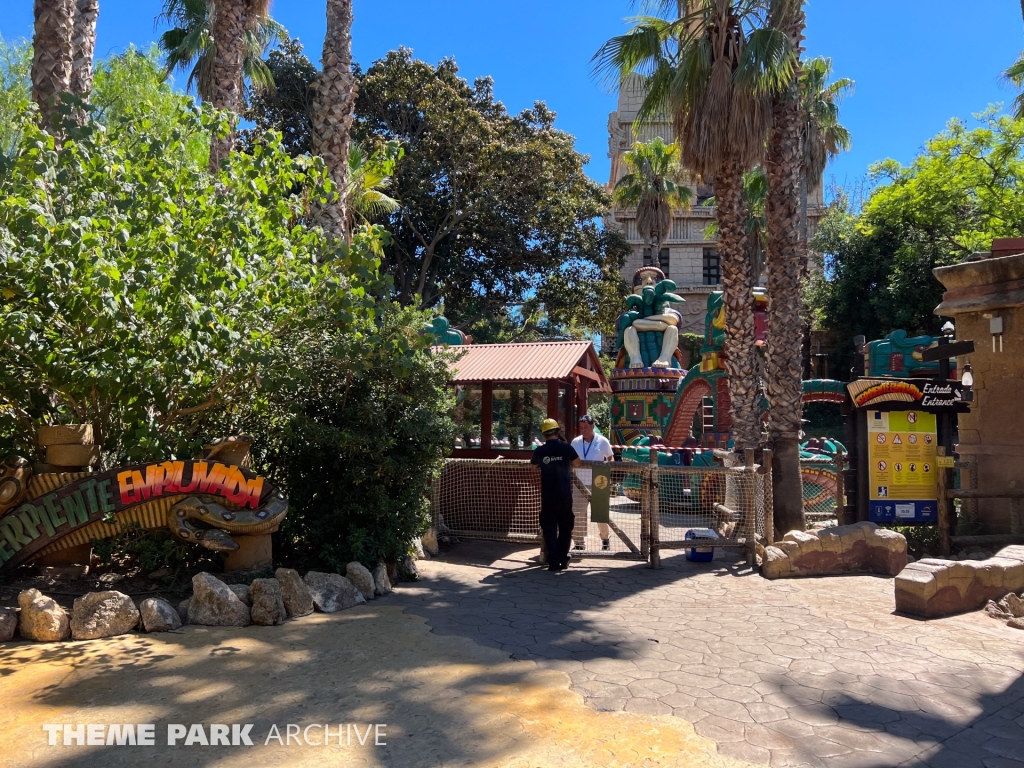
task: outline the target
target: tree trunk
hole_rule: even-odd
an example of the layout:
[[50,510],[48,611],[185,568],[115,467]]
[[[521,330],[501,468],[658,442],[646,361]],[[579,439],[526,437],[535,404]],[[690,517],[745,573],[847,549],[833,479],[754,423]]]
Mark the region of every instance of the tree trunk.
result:
[[[774,512],[776,528],[782,532],[805,527],[798,447],[802,415],[802,347],[803,313],[801,283],[804,255],[800,213],[802,156],[799,101],[796,86],[799,71],[795,71],[792,86],[775,99],[773,127],[769,136],[766,168],[770,185],[766,205],[768,232],[768,291],[770,300],[768,317],[769,337],[767,360],[767,378],[770,413],[770,434],[775,452],[773,463]],[[796,0],[781,0],[780,5],[789,4],[782,28],[798,54],[803,40],[804,15],[801,3]]]
[[347,206],[346,193],[350,134],[357,92],[357,84],[351,68],[351,52],[352,0],[327,0],[327,27],[322,56],[322,72],[319,80],[314,104],[313,131],[313,152],[322,157],[338,192],[323,209],[326,230],[337,237],[347,239]]
[[758,384],[753,305],[754,271],[746,246],[746,212],[743,200],[743,167],[732,160],[726,162],[715,177],[716,213],[719,227],[718,240],[726,314],[726,364],[729,374],[731,433],[737,449],[755,448],[761,442],[760,413],[760,390]]
[[235,136],[234,125],[242,104],[241,92],[243,76],[243,64],[245,52],[245,32],[249,25],[249,6],[246,0],[216,0],[212,25],[214,53],[212,71],[211,105],[217,109],[232,113],[230,129],[225,137],[214,134],[211,138],[209,168],[212,173],[217,171],[221,163],[231,152]]
[[87,102],[91,93],[93,78],[93,65],[96,34],[96,25],[99,9],[98,0],[77,0],[72,43],[72,69],[69,90]]
[[44,129],[53,130],[57,124],[59,97],[61,93],[68,91],[72,68],[72,33],[74,21],[75,0],[35,0],[34,9],[35,21],[33,43],[33,58],[31,74],[32,86],[32,98],[40,108],[40,124]]

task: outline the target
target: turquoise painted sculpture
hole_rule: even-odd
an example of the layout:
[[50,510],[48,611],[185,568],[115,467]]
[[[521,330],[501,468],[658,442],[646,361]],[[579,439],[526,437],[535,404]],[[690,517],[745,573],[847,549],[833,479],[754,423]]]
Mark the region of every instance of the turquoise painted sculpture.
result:
[[448,320],[443,315],[435,318],[428,324],[424,326],[424,332],[435,336],[437,345],[448,345],[455,346],[469,343],[465,334],[459,330],[451,328]]
[[671,303],[683,303],[684,299],[674,293],[677,284],[665,277],[660,268],[648,266],[637,270],[633,279],[633,293],[627,299],[627,311],[620,316],[617,329],[617,348],[625,348],[628,356],[628,368],[680,368],[675,358],[681,315],[671,307]]
[[901,329],[891,332],[886,338],[869,342],[865,354],[865,368],[867,377],[906,377],[939,375],[939,362],[922,362],[920,353],[938,344],[938,338],[928,335],[909,337],[905,331]]

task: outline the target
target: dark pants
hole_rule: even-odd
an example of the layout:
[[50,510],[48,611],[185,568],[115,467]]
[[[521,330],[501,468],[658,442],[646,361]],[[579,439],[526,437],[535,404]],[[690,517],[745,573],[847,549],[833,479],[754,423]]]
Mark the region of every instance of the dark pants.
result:
[[562,565],[567,564],[569,551],[572,543],[572,535],[575,518],[572,508],[571,499],[564,503],[558,504],[542,505],[539,521],[545,542],[549,564]]

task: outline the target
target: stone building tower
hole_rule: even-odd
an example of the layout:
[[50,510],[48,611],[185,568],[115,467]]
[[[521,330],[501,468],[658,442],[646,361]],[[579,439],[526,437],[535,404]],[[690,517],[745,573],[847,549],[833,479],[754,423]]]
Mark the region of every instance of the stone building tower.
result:
[[[637,269],[645,265],[659,266],[666,275],[678,285],[676,293],[686,300],[685,305],[675,307],[683,316],[680,333],[703,333],[708,293],[720,290],[721,272],[715,239],[706,235],[705,230],[715,217],[715,208],[703,203],[714,194],[709,186],[689,182],[696,192],[691,210],[676,212],[669,237],[663,242],[660,254],[652,254],[637,234],[635,210],[615,207],[605,221],[605,225],[621,232],[632,246],[632,252],[623,269],[623,277],[629,282]],[[635,79],[623,85],[619,92],[617,110],[608,116],[610,170],[609,193],[619,178],[627,172],[622,156],[637,141],[649,142],[657,136],[668,142],[674,141],[671,120],[666,116],[663,121],[645,126],[640,136],[634,136],[633,123],[642,101],[642,93]],[[808,202],[808,228],[811,235],[825,211],[820,182],[811,191]]]

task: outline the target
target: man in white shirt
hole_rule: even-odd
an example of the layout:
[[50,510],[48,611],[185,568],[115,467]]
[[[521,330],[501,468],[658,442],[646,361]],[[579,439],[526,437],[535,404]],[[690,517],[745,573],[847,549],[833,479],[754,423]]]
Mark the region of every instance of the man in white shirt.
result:
[[[586,413],[578,420],[579,435],[573,439],[571,444],[582,461],[586,462],[609,461],[614,459],[614,454],[608,439],[601,435],[596,433],[593,417]],[[610,535],[609,526],[604,523],[597,523],[602,543],[602,550],[606,551],[610,549]],[[585,513],[576,517],[583,520],[582,531],[586,531],[589,515]],[[583,538],[575,535],[575,545],[577,550],[584,549]]]

